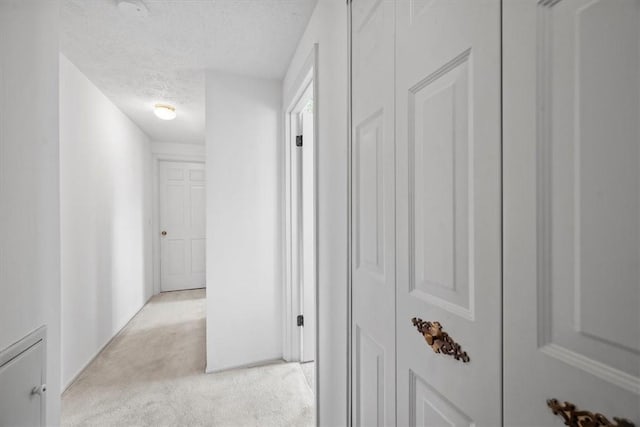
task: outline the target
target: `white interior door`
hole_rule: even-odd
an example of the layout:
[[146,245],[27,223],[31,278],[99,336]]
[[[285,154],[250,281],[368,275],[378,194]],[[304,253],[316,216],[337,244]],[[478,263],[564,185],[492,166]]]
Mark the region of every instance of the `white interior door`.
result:
[[[397,246],[397,385],[399,426],[501,426],[501,134],[500,97],[500,0],[413,0],[395,2],[397,9],[396,47]],[[468,363],[434,351],[412,323],[414,317],[439,324],[470,358]]]
[[302,313],[304,317],[304,323],[302,329],[302,354],[301,361],[306,362],[315,360],[316,328],[315,297],[316,293],[315,240],[315,177],[314,154],[314,134],[313,111],[305,110],[300,113],[303,139],[303,146],[301,150],[302,174],[302,235],[303,239],[302,248],[302,261],[303,265],[302,278],[303,282],[302,291]]
[[352,392],[353,426],[395,426],[395,205],[393,60],[394,54],[394,1],[353,0],[351,7],[352,55],[352,316]]
[[205,168],[203,163],[173,162],[160,162],[159,172],[161,254],[161,291],[168,291],[199,288],[205,287],[205,182]]
[[505,426],[560,426],[564,422],[552,414],[545,401],[553,398],[575,404],[581,410],[603,413],[611,422],[615,416],[640,423],[640,0],[569,0],[543,1],[530,0],[504,2],[504,276]]

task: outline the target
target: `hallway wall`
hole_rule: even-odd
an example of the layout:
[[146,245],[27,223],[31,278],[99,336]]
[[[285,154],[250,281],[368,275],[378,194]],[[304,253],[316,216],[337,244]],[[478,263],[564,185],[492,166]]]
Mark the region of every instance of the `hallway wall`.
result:
[[282,260],[281,205],[282,189],[281,174],[282,160],[280,139],[281,131],[281,85],[279,81],[237,76],[210,71],[207,75],[206,109],[207,195],[207,371],[214,371],[282,357]]
[[169,142],[151,141],[151,150],[152,154],[158,154],[160,155],[165,154],[177,156],[183,156],[186,158],[190,159],[195,156],[204,158],[205,154],[205,144],[198,144],[175,142]]
[[60,413],[60,357],[60,273],[59,268],[60,246],[59,234],[58,93],[58,38],[59,18],[58,1],[20,0],[2,0],[0,4],[0,351],[41,326],[47,325],[47,380],[50,390],[47,394],[47,422],[51,425],[58,425]]
[[62,311],[62,382],[66,387],[104,345],[125,325],[153,294],[151,258],[151,220],[152,216],[151,195],[151,155],[149,138],[67,59],[60,55],[60,167]]
[[319,0],[286,74],[283,84],[284,99],[291,99],[291,91],[296,91],[296,80],[315,43],[318,44],[318,123],[317,158],[318,166],[318,218],[318,294],[319,318],[318,331],[319,351],[317,365],[318,375],[319,425],[335,426],[347,424],[347,237],[347,137],[348,133],[347,112],[347,85],[348,79],[347,56],[348,41],[347,34],[347,7],[344,0]]

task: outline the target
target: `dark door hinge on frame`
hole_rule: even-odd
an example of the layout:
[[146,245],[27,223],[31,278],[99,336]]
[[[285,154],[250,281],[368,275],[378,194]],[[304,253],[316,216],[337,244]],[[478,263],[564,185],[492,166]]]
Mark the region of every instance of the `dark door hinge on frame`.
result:
[[304,316],[302,315],[298,315],[297,318],[297,326],[304,326]]
[[296,146],[298,147],[302,147],[303,145],[303,135],[297,135],[296,138]]

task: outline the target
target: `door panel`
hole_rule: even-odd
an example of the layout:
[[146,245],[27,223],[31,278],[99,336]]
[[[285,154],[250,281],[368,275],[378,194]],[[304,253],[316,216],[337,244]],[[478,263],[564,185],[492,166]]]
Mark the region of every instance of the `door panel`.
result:
[[356,370],[355,375],[356,395],[358,400],[356,404],[356,426],[375,426],[388,425],[385,421],[385,392],[388,388],[388,384],[385,384],[385,349],[358,326],[355,332],[356,345],[355,350]]
[[182,178],[176,183],[177,180],[171,180],[169,177],[169,182],[167,185],[166,201],[167,199],[166,211],[167,213],[165,226],[170,227],[179,227],[183,226],[185,218],[184,214],[185,208],[185,195],[184,193],[185,189],[184,182]]
[[470,200],[469,181],[469,155],[470,147],[468,115],[469,100],[468,81],[468,50],[409,90],[408,124],[409,128],[409,203],[410,261],[409,288],[412,296],[469,319],[474,318],[471,297],[473,282],[469,280],[469,225],[473,220],[469,211],[474,201]]
[[[437,0],[427,1],[396,2],[396,136],[397,158],[397,367],[398,425],[496,426],[501,424],[501,198],[500,39],[500,0],[463,1]],[[470,356],[469,364],[433,351],[410,321],[415,317],[440,322],[443,328]]]
[[[197,234],[201,233],[204,235],[205,231],[206,217],[205,213],[206,211],[206,199],[204,183],[202,180],[193,180],[193,174],[192,174],[191,183],[190,212],[192,232]],[[197,172],[203,172],[202,170]]]
[[172,162],[160,162],[159,168],[160,210],[160,230],[167,233],[161,236],[161,291],[200,288],[205,286],[205,177],[204,165],[200,163]]
[[358,173],[355,177],[355,198],[358,203],[355,204],[356,226],[356,237],[355,241],[356,249],[356,268],[360,271],[365,271],[384,280],[384,247],[383,222],[384,217],[383,206],[383,192],[382,183],[383,175],[382,164],[382,146],[383,142],[382,127],[383,116],[380,111],[357,127],[354,145],[354,157]]
[[352,4],[352,53],[353,57],[352,82],[352,263],[352,313],[353,349],[352,372],[354,426],[369,426],[395,425],[395,215],[394,209],[395,199],[393,62],[394,52],[394,2],[379,0],[354,0]]
[[191,273],[205,273],[206,253],[205,254],[206,246],[206,239],[193,239],[191,242]]
[[44,367],[45,363],[44,352],[45,343],[41,340],[36,343],[0,367],[0,426],[8,426],[17,427],[21,426],[32,427],[45,425],[45,392],[34,393],[33,389],[45,383]]
[[415,400],[409,401],[410,409],[409,425],[418,427],[441,426],[466,426],[470,427],[475,426],[464,412],[442,397],[440,393],[429,385],[427,382],[412,372],[410,374],[410,386],[411,394]]
[[640,0],[562,0],[506,3],[504,11],[505,201],[505,422],[509,425],[559,424],[544,402],[551,398],[574,403],[581,409],[627,418],[640,424],[640,89]]
[[173,276],[182,275],[186,274],[185,267],[185,247],[183,239],[177,239],[170,238],[166,239],[167,255],[167,274]]

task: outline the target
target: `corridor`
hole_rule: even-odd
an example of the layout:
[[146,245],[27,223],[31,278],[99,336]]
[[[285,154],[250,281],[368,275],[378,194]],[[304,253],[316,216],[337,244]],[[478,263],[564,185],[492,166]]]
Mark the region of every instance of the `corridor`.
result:
[[62,396],[62,426],[97,425],[159,426],[167,425],[255,426],[259,425],[300,426],[313,425],[313,394],[299,364],[295,363],[279,363],[258,367],[232,370],[214,374],[205,374],[205,290],[191,290],[158,294],[146,305],[98,356]]

